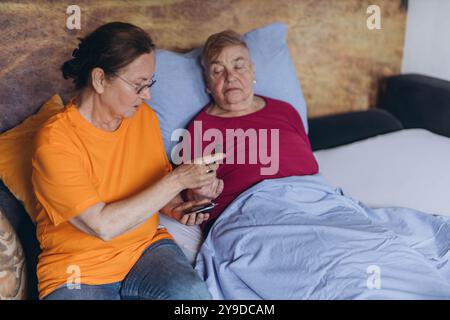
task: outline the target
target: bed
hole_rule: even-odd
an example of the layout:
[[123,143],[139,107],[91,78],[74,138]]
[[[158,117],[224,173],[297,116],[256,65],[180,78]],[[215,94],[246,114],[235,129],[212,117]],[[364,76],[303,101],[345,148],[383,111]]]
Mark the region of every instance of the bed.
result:
[[[301,114],[320,168],[320,176],[301,179],[294,177],[287,181],[267,181],[245,193],[233,203],[214,227],[204,243],[199,228],[183,226],[165,217],[161,217],[161,223],[167,227],[190,260],[207,282],[216,299],[283,299],[434,298],[450,298],[448,268],[447,262],[450,243],[446,216],[450,216],[450,207],[446,193],[450,186],[450,177],[445,167],[450,159],[450,106],[450,83],[419,75],[401,75],[387,78],[380,93],[376,108],[363,111],[309,119],[306,104],[301,87],[287,49],[286,38],[287,26],[276,23],[248,32],[245,36],[256,64],[258,82],[255,92],[290,102]],[[242,242],[235,242],[238,236],[225,241],[222,234],[231,234],[244,225],[227,223],[239,218],[244,211],[240,203],[250,200],[253,195],[260,195],[267,200],[274,185],[279,193],[285,186],[306,194],[302,201],[287,202],[286,209],[327,198],[330,204],[345,200],[346,205],[358,207],[358,212],[373,220],[393,219],[396,213],[403,219],[397,225],[409,227],[402,231],[415,230],[422,240],[439,238],[438,245],[425,247],[430,252],[429,260],[435,259],[434,269],[430,269],[415,255],[417,270],[410,270],[410,275],[426,274],[427,293],[421,296],[410,288],[410,295],[400,295],[394,285],[387,288],[393,294],[383,295],[385,268],[375,261],[365,263],[357,285],[331,281],[330,290],[326,290],[325,278],[317,278],[315,283],[304,283],[304,290],[290,292],[283,285],[275,286],[271,283],[262,289],[258,287],[272,254],[278,250],[276,246],[268,251],[256,248],[243,252],[244,260],[239,260],[237,256],[213,260],[221,253],[217,249],[224,243],[242,248]],[[168,156],[175,142],[170,139],[175,128],[183,128],[208,100],[204,87],[199,62],[199,48],[183,54],[162,50],[157,51],[158,81],[152,92],[153,96],[149,104],[156,112],[160,121]],[[36,267],[39,246],[35,236],[35,228],[22,205],[11,193],[5,185],[0,183],[0,206],[19,237],[25,252],[28,275],[28,297],[36,298]],[[222,272],[223,280],[215,276],[216,266],[233,265],[245,270],[239,281],[231,280],[227,270]],[[379,229],[371,229],[369,221],[362,219],[360,225],[366,226],[369,233],[376,235]],[[286,224],[301,226],[312,222],[312,216],[307,222],[291,221]],[[319,275],[324,260],[319,259],[314,265]],[[398,273],[398,267],[387,272],[393,279]],[[259,272],[247,272],[252,266],[263,267]],[[418,239],[413,236],[405,240],[410,246]],[[267,216],[261,223],[270,225],[270,215]],[[307,257],[297,256],[300,261],[307,261]],[[364,294],[355,292],[355,286],[362,290]],[[399,261],[401,256],[385,262]],[[390,207],[389,213],[379,208]],[[240,250],[227,250],[236,255]],[[330,220],[340,223],[338,216]],[[444,276],[441,284],[435,280]],[[407,286],[407,278],[403,278],[403,285]],[[349,235],[338,233],[335,237]],[[264,259],[254,253],[259,251]],[[224,289],[227,282],[232,287]],[[294,236],[299,229],[292,229]],[[388,245],[385,254],[391,252]],[[323,288],[315,291],[312,287]],[[310,194],[311,188],[317,191]],[[179,97],[191,97],[186,100]]]
[[[378,107],[370,110],[312,119],[306,124],[321,174],[316,176],[264,181],[245,192],[229,206],[215,223],[204,242],[197,227],[182,227],[163,217],[162,221],[176,237],[178,242],[207,283],[215,299],[450,299],[450,290],[448,262],[450,244],[449,227],[450,203],[446,194],[450,184],[445,164],[450,160],[448,130],[448,82],[417,75],[402,75],[387,78],[380,93]],[[285,28],[276,24],[248,33],[245,37],[256,65],[257,81],[256,92],[290,102],[306,120],[307,112],[299,83],[289,75],[289,58],[278,39],[283,39]],[[204,105],[208,97],[194,92],[204,92],[199,69],[195,68],[198,53],[194,50],[183,57],[190,60],[189,71],[191,84],[183,83],[183,75],[170,76],[170,69],[163,69],[166,83],[176,83],[183,96],[194,96],[195,103],[191,106],[182,105],[168,116],[167,108],[156,89],[152,106],[159,115],[168,154],[175,143],[169,134],[177,127],[184,127],[197,111],[193,105]],[[165,61],[169,53],[161,52],[158,59]],[[182,57],[169,57],[172,63]],[[263,81],[271,77],[270,86]]]
[[[442,118],[448,109],[449,84],[434,79],[416,75],[391,77],[381,99],[384,108],[315,119],[309,121],[310,136],[321,175],[264,181],[248,190],[232,203],[216,222],[204,243],[198,227],[182,227],[170,221],[164,221],[176,236],[178,242],[207,283],[214,299],[450,299],[450,270],[448,266],[450,243],[450,201],[446,194],[450,184],[450,178],[446,169],[450,154],[450,140],[446,135],[448,118]],[[443,110],[436,119],[425,124],[411,124],[399,114],[400,121],[389,112],[402,113],[391,108],[411,95],[422,96],[409,102],[407,116],[414,119],[415,112]],[[418,82],[423,84],[411,92],[409,88]]]

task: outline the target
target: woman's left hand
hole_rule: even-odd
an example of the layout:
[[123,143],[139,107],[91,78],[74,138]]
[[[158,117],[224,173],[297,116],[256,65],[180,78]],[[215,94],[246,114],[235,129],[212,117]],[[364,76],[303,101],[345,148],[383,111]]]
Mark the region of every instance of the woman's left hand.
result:
[[207,199],[200,200],[193,200],[180,203],[171,208],[169,213],[168,210],[165,210],[165,214],[177,220],[181,223],[187,225],[196,225],[200,224],[209,219],[209,214],[200,213],[184,214],[185,211],[195,206],[206,204],[210,201]]
[[198,200],[207,199],[212,200],[217,198],[222,192],[224,188],[224,183],[222,179],[220,179],[216,178],[212,183],[203,187],[199,188],[191,189],[187,189],[185,195],[187,200]]

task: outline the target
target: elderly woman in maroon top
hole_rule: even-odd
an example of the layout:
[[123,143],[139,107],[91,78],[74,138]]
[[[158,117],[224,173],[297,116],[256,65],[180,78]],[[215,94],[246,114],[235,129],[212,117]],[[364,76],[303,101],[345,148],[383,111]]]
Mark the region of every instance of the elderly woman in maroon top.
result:
[[191,138],[191,146],[194,150],[191,158],[197,157],[199,149],[203,154],[214,151],[226,152],[226,159],[221,161],[217,172],[218,182],[215,186],[222,191],[215,200],[218,204],[211,213],[209,220],[203,227],[206,233],[220,214],[240,193],[264,179],[271,179],[297,175],[310,175],[318,172],[318,165],[313,155],[309,141],[299,114],[291,105],[285,102],[253,94],[253,86],[256,82],[255,67],[251,60],[248,47],[239,34],[233,31],[223,31],[209,37],[204,47],[202,61],[207,90],[213,99],[196,117],[188,128]]

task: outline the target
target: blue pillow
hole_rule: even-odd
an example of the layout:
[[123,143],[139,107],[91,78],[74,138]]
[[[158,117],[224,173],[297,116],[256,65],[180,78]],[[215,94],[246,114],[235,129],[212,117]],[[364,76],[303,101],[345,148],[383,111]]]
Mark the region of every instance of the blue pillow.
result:
[[[171,141],[171,135],[177,128],[186,128],[189,123],[209,101],[210,97],[206,92],[200,61],[202,49],[198,48],[185,54],[181,54],[159,49],[156,52],[156,70],[155,77],[157,81],[151,90],[151,99],[147,102],[157,114],[159,121],[166,151],[169,156],[172,149],[178,141]],[[294,65],[291,60],[286,41],[287,25],[280,23],[274,23],[246,33],[244,38],[249,48],[252,59],[255,65],[257,82],[254,89],[254,93],[288,102],[294,106],[301,115],[306,132],[308,132],[307,121],[307,108]]]

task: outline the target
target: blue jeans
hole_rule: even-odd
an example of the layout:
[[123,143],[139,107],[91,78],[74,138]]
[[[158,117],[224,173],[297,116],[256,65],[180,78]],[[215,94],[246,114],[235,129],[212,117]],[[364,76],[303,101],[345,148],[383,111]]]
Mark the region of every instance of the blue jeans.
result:
[[163,239],[152,244],[144,251],[142,255],[127,275],[124,280],[114,283],[98,285],[91,285],[81,284],[81,289],[70,289],[65,285],[57,289],[42,299],[46,300],[145,300],[150,299],[189,300],[193,299],[198,300],[211,299],[211,296],[205,284],[190,264],[180,248],[176,245],[174,241],[169,239]]

